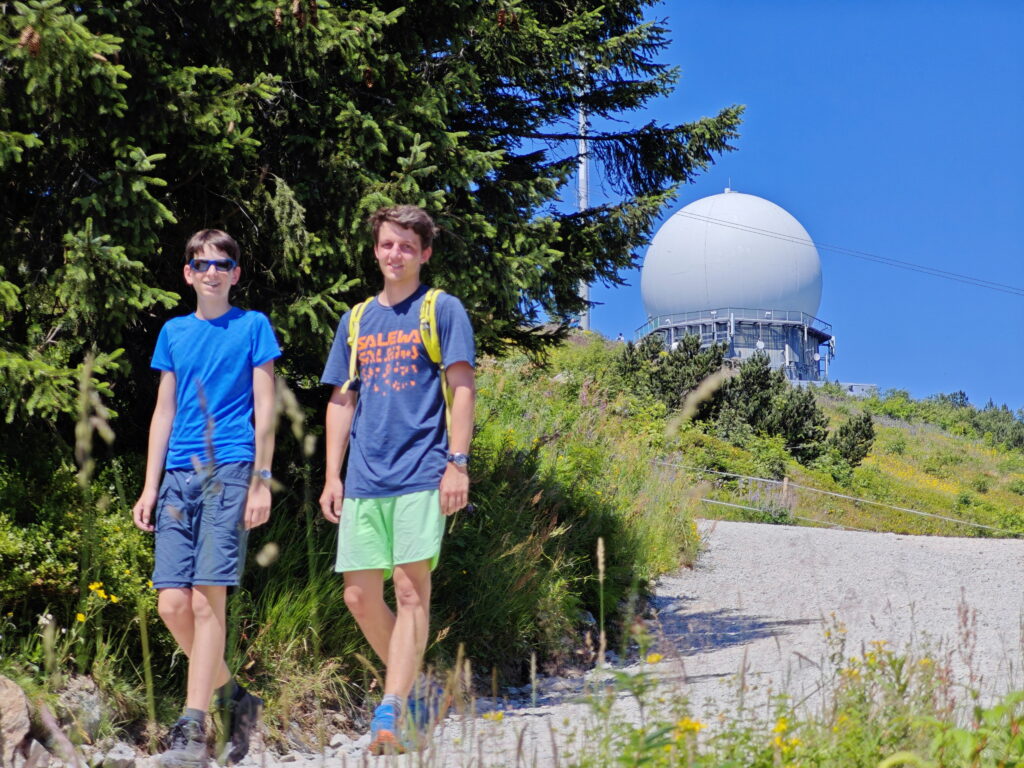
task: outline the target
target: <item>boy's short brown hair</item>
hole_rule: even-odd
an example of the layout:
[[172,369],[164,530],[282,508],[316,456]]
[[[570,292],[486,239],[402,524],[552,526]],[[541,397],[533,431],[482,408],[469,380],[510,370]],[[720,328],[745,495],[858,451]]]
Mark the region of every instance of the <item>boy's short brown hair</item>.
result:
[[378,240],[379,232],[382,223],[388,222],[400,227],[411,229],[418,234],[421,240],[421,245],[424,249],[432,247],[433,238],[438,234],[439,230],[431,216],[423,209],[418,206],[409,204],[383,207],[374,212],[367,220],[371,228],[375,246]]
[[201,252],[208,245],[224,252],[238,264],[240,260],[240,249],[236,241],[226,232],[216,229],[204,229],[193,234],[186,245],[185,254],[185,261],[189,262],[197,252]]

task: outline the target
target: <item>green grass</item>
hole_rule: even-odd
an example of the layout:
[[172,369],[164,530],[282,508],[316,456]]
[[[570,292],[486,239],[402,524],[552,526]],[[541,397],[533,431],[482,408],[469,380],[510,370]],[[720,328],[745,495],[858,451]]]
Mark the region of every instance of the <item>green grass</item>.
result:
[[[435,583],[429,663],[450,670],[462,652],[482,679],[521,683],[535,658],[542,671],[591,661],[599,640],[580,636],[582,612],[606,616],[609,631],[630,620],[636,596],[659,574],[693,562],[700,547],[694,516],[835,525],[873,530],[946,535],[994,535],[955,521],[969,520],[1020,534],[1024,526],[1019,507],[1024,491],[1024,452],[1009,446],[1015,433],[1001,411],[974,416],[943,403],[920,406],[900,398],[857,400],[826,388],[817,398],[834,427],[866,407],[876,414],[876,441],[865,462],[855,469],[820,461],[808,467],[794,461],[781,439],[746,434],[737,446],[701,425],[675,419],[660,401],[632,392],[615,374],[620,346],[583,334],[552,351],[544,366],[518,355],[480,361],[478,409],[471,467],[473,512],[460,512],[450,522]],[[153,728],[181,703],[184,665],[157,616],[149,578],[152,540],[131,526],[130,511],[141,476],[140,458],[106,453],[83,486],[69,450],[4,455],[0,462],[0,669],[50,696],[72,672],[92,670],[111,710],[110,727]],[[271,524],[253,534],[244,586],[231,600],[229,659],[241,678],[266,696],[272,736],[283,743],[291,720],[321,727],[325,717],[356,717],[376,695],[374,659],[343,604],[341,580],[331,569],[336,533],[315,508],[321,473],[310,445],[315,430],[285,392],[281,415],[292,423],[278,442],[283,487],[276,493]],[[952,518],[941,521],[795,487],[806,486]],[[605,547],[601,579],[595,557],[599,540]],[[39,615],[53,616],[49,642]],[[714,499],[747,508],[712,506],[701,499]],[[737,478],[733,474],[778,480],[784,484]],[[710,474],[681,467],[698,467],[732,474]]]

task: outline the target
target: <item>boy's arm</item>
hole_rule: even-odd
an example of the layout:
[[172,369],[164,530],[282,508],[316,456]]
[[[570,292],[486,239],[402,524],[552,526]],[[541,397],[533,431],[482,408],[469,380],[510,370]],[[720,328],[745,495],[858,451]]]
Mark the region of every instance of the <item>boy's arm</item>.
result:
[[275,436],[275,395],[274,364],[272,360],[253,368],[254,427],[255,431],[255,442],[254,475],[251,480],[247,499],[244,522],[246,531],[265,523],[269,519],[271,504],[271,489],[268,482],[259,478],[256,474],[259,470],[270,469],[272,464]]
[[[445,373],[452,396],[451,421],[449,436],[449,453],[468,453],[472,437],[475,399],[475,387],[474,370],[468,362],[458,362],[446,368]],[[440,484],[440,494],[441,510],[444,515],[450,515],[464,508],[468,504],[469,476],[467,467],[459,467],[449,461]]]
[[344,489],[341,477],[341,469],[344,456],[347,450],[358,394],[352,390],[342,393],[341,388],[336,386],[333,390],[327,406],[325,436],[326,468],[324,489],[319,501],[323,516],[332,523],[339,523],[344,495]]
[[143,492],[133,508],[133,518],[135,525],[143,531],[151,532],[155,529],[152,520],[152,514],[157,502],[161,480],[171,432],[176,412],[176,375],[170,371],[161,371],[156,403],[151,421],[148,443],[146,471]]

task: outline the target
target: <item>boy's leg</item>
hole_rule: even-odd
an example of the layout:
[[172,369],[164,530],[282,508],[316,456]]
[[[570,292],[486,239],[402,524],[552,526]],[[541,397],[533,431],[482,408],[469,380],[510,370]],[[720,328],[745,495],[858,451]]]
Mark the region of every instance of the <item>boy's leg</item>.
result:
[[424,560],[395,566],[393,577],[397,604],[397,613],[388,644],[384,696],[371,721],[371,742],[368,748],[371,754],[382,754],[389,751],[403,752],[410,748],[419,748],[418,737],[411,741],[403,735],[400,720],[405,702],[411,691],[421,663],[427,640],[430,592],[430,560]]
[[393,578],[397,605],[397,615],[390,638],[384,693],[406,698],[412,689],[425,652],[429,630],[429,611],[431,591],[431,572],[429,559],[395,566]]
[[[187,658],[191,659],[195,633],[195,617],[192,606],[192,590],[188,588],[167,588],[159,590],[158,611],[164,623]],[[214,684],[217,689],[226,684],[231,678],[226,662],[221,658],[220,668],[214,676]]]
[[195,585],[192,590],[192,612],[194,616],[194,635],[191,654],[189,659],[187,707],[207,711],[215,688],[223,685],[230,679],[224,658],[226,639],[226,602],[227,588],[223,586]]
[[344,600],[365,637],[385,666],[388,667],[389,657],[389,649],[396,618],[385,601],[383,592],[384,570],[374,569],[368,570],[348,571],[344,573]]

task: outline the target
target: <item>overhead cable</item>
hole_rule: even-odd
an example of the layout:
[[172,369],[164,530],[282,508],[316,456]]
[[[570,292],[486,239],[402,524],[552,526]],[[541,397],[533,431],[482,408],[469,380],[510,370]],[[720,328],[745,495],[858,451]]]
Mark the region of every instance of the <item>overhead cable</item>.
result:
[[752,233],[797,244],[809,246],[885,265],[991,290],[1018,296],[1024,296],[1024,287],[997,282],[914,263],[848,248],[815,242],[808,238],[799,237],[690,212],[683,209],[676,214],[715,225]]

